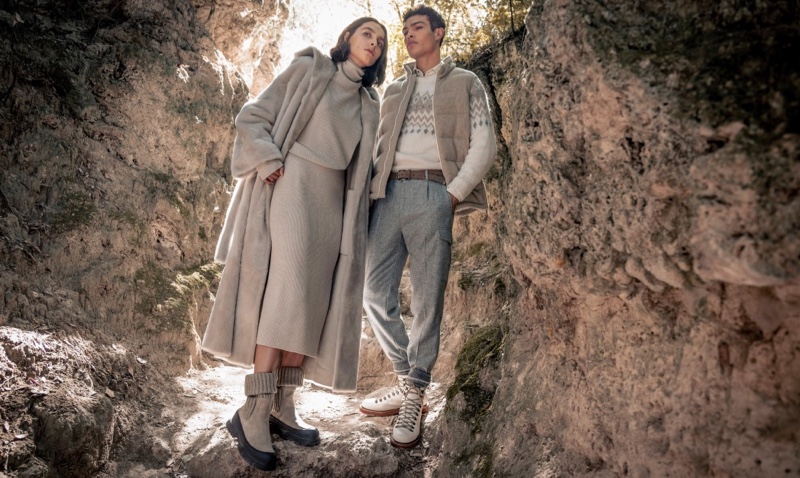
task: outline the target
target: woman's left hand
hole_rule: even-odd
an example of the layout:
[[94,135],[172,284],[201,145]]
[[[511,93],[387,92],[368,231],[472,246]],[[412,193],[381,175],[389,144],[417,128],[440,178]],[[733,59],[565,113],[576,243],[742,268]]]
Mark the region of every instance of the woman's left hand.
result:
[[451,202],[452,210],[454,213],[457,203],[458,205],[459,201],[453,194],[448,192]]
[[277,170],[268,176],[264,181],[267,184],[271,184],[277,181],[278,178],[282,176],[284,171],[284,167],[282,167]]

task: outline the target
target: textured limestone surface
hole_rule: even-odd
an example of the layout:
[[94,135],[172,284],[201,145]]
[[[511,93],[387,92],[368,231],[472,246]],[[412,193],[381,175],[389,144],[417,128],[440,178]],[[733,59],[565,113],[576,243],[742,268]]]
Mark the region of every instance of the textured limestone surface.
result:
[[[170,378],[202,363],[197,331],[203,329],[211,304],[209,292],[220,270],[210,264],[231,187],[228,171],[234,116],[249,95],[243,79],[225,58],[238,48],[223,37],[218,44],[212,34],[236,18],[243,41],[249,37],[249,58],[236,58],[245,68],[267,74],[280,30],[253,39],[255,28],[284,18],[274,4],[248,1],[22,1],[0,2],[0,328],[16,339],[2,341],[0,474],[28,476],[83,476],[104,471],[111,462],[132,458],[165,464],[164,449],[152,454],[147,415],[171,400]],[[119,365],[113,347],[130,354],[131,364]],[[149,373],[137,373],[146,363]]]
[[[170,372],[184,371],[200,358],[192,323],[206,317],[210,302],[205,288],[217,271],[208,266],[230,189],[227,168],[233,134],[232,119],[248,95],[240,77],[212,55],[217,50],[204,21],[213,24],[215,17],[202,2],[112,2],[99,0],[87,2],[14,2],[3,4],[0,55],[3,67],[0,137],[0,231],[3,237],[0,272],[21,278],[4,287],[4,320],[8,325],[23,326],[44,318],[35,305],[21,300],[28,281],[43,297],[61,288],[75,293],[83,327],[97,328],[162,362]],[[274,9],[241,1],[238,6],[266,19],[274,14]],[[44,315],[60,314],[50,306]]]
[[[800,476],[800,124],[797,115],[800,70],[792,58],[800,47],[797,6],[790,2],[607,2],[554,0],[533,2],[526,18],[526,31],[515,41],[490,49],[473,63],[491,82],[507,157],[500,156],[489,226],[496,239],[490,248],[509,269],[516,287],[510,287],[499,352],[485,339],[483,360],[472,360],[475,387],[462,387],[448,403],[442,430],[441,476]],[[468,288],[469,295],[487,295],[486,287]],[[483,229],[482,217],[467,224]]]

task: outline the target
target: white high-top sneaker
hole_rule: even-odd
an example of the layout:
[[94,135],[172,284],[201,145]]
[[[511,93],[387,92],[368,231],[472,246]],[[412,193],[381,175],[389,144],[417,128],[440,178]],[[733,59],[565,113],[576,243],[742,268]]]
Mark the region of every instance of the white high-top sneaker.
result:
[[[369,396],[362,401],[360,407],[360,411],[364,414],[370,416],[389,416],[396,415],[400,412],[400,408],[407,391],[410,386],[406,376],[398,376],[398,383],[396,386],[380,391],[373,396]],[[423,407],[423,413],[428,413],[428,406],[424,402]]]
[[390,441],[393,446],[400,448],[413,448],[421,441],[421,422],[423,405],[425,394],[425,390],[410,386],[401,405],[399,414],[395,422]]

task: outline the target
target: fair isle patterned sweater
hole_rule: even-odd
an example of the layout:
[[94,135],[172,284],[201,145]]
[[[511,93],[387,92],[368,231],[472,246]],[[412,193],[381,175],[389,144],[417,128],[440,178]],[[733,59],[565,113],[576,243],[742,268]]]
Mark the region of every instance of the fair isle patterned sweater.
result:
[[[441,169],[434,124],[433,103],[437,74],[443,63],[441,63],[424,73],[417,69],[413,70],[417,77],[413,94],[408,106],[398,141],[393,164],[392,171],[409,170]],[[470,152],[465,159],[465,163],[470,160],[470,156],[484,157],[484,154],[476,154],[478,149],[486,149],[495,140],[485,94],[478,78],[472,83],[470,111],[471,122],[470,137]],[[448,191],[461,201],[473,188],[459,188],[458,184],[477,184],[482,178],[466,178],[448,186]],[[467,174],[466,170],[459,174]]]

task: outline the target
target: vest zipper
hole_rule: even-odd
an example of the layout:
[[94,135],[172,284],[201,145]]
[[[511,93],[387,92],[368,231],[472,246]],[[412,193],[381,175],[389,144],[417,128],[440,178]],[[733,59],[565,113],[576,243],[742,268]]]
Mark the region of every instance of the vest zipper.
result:
[[[391,149],[393,155],[395,154],[397,146],[397,139],[394,139],[396,134],[399,139],[399,133],[397,129],[397,123],[401,116],[400,116],[399,111],[395,118],[390,139],[390,144],[393,143],[394,145]],[[411,90],[411,79],[413,72],[407,72],[407,76],[409,79],[406,86],[406,90],[401,100],[401,104],[406,100]],[[385,176],[391,173],[391,168],[386,168],[388,161],[388,153],[384,161],[383,175]],[[384,181],[382,176],[380,183],[382,185],[384,197],[385,197],[385,192],[388,180]],[[406,104],[406,108],[402,116],[403,120],[407,112],[408,104]],[[377,142],[376,147],[377,149]]]

